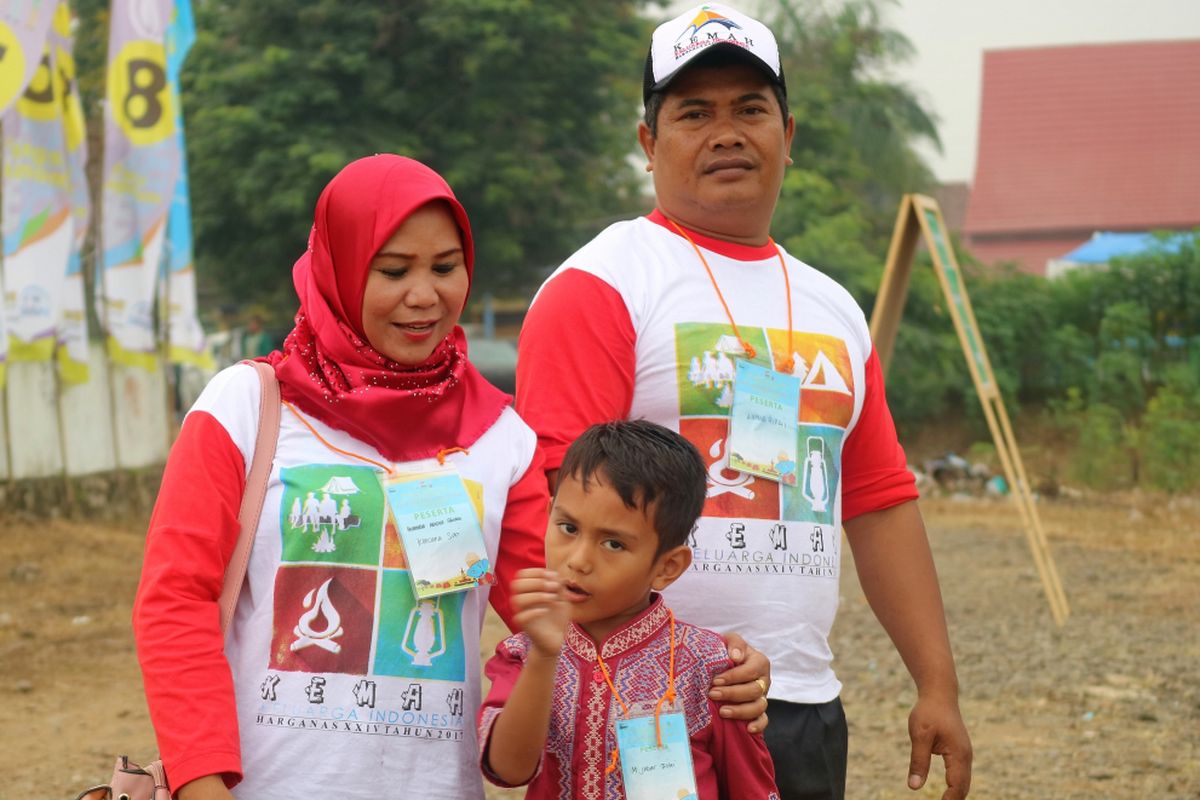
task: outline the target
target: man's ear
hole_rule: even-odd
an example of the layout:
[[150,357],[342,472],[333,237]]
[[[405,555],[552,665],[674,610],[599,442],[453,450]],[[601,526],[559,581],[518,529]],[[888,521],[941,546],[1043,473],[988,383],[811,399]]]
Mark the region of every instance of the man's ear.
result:
[[644,120],[639,122],[638,127],[638,140],[647,158],[648,162],[646,166],[647,171],[653,170],[656,139]]
[[785,124],[785,159],[787,166],[794,163],[790,155],[795,133],[795,119],[793,114],[789,114],[788,118]]
[[654,576],[651,585],[654,590],[661,591],[670,585],[676,580],[691,566],[693,555],[691,547],[685,544],[671,549],[665,552],[658,557]]

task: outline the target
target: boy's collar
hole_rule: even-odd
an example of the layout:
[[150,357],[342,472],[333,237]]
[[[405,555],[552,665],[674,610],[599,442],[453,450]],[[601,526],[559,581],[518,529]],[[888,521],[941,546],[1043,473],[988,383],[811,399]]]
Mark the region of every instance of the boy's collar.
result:
[[[649,605],[639,614],[609,634],[600,645],[600,654],[602,658],[607,659],[618,656],[641,645],[653,637],[670,618],[670,614],[661,594],[652,591]],[[567,628],[565,641],[568,648],[583,660],[595,661],[597,653],[597,643],[578,624],[571,622]]]

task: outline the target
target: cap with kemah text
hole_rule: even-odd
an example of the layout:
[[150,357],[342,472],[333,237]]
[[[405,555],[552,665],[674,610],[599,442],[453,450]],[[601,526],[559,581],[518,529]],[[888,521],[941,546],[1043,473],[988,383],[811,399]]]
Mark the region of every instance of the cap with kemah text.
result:
[[749,63],[763,70],[772,83],[778,85],[786,98],[786,86],[781,67],[778,45],[772,32],[762,23],[728,6],[708,3],[691,9],[658,27],[653,34],[645,65],[643,100],[647,101],[652,93],[666,88],[682,69],[698,57],[716,48],[740,55]]

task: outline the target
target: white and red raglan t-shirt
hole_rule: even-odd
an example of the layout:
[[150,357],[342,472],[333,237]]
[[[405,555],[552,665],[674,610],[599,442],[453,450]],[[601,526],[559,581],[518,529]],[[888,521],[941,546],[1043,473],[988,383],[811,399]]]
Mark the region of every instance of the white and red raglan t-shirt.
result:
[[651,216],[613,224],[572,256],[545,283],[532,303],[521,334],[517,376],[517,409],[538,434],[550,470],[558,467],[568,444],[591,423],[620,418],[645,418],[679,431],[696,446],[709,465],[707,503],[692,538],[693,567],[665,592],[680,617],[722,632],[735,630],[772,660],[772,698],[804,703],[829,702],[842,687],[832,669],[828,637],[837,610],[842,520],[886,508],[918,497],[886,403],[881,371],[862,312],[848,292],[830,278],[782,251],[790,285],[792,334],[788,339],[788,304],[780,258],[774,246],[743,246],[690,233],[711,269],[741,336],[775,367],[802,377],[796,486],[791,486],[723,469],[734,363],[743,352],[717,293],[692,245],[657,210]]
[[[216,375],[188,414],[170,457],[148,535],[146,561],[134,618],[149,707],[168,775],[175,788],[199,776],[220,773],[236,781],[235,796],[256,800],[291,799],[315,793],[342,798],[482,798],[474,719],[480,700],[479,636],[489,593],[487,586],[416,603],[404,554],[388,512],[377,468],[329,449],[289,409],[283,409],[277,451],[246,577],[230,630],[222,643],[215,601],[238,534],[237,514],[256,439],[261,384],[250,365],[235,365]],[[469,450],[446,457],[463,478],[480,514],[488,558],[499,573],[489,598],[507,622],[511,617],[506,590],[516,569],[544,564],[545,480],[535,436],[510,407]],[[330,445],[387,464],[374,448],[313,418],[304,417]],[[398,470],[420,472],[438,467],[434,459],[395,465]],[[381,424],[421,424],[406,419]]]

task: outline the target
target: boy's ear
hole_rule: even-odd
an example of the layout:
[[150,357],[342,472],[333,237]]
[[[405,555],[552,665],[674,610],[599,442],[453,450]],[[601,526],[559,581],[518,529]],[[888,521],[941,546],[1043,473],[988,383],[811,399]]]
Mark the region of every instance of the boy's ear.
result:
[[651,585],[655,591],[661,591],[670,585],[682,575],[691,565],[693,556],[692,548],[685,544],[668,550],[659,556],[656,570]]

